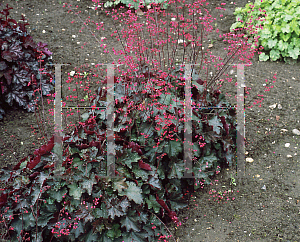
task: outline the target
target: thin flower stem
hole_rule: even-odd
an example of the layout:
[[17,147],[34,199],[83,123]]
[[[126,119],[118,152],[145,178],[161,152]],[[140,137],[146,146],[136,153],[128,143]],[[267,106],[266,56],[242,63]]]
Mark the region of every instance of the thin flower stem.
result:
[[157,215],[148,210],[148,211],[159,219],[157,220],[161,220],[160,221],[165,227],[169,233],[172,237],[174,241],[175,242],[176,242],[175,238],[166,225]]

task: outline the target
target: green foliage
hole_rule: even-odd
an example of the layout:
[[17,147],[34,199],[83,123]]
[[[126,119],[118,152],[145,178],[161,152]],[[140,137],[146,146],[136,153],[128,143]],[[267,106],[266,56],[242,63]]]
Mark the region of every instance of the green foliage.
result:
[[[121,3],[127,6],[128,7],[136,9],[139,9],[140,7],[139,1],[129,0],[113,0],[111,1],[106,1],[106,4],[105,2],[104,7],[109,7],[116,6]],[[146,7],[151,6],[152,3],[161,4],[164,9],[166,9],[168,5],[169,4],[164,1],[166,0],[143,0],[143,4],[142,5]]]
[[[158,241],[159,235],[166,234],[162,221],[179,223],[175,212],[187,206],[187,201],[183,199],[184,193],[198,188],[197,183],[210,184],[209,177],[222,167],[232,163],[235,132],[235,114],[229,109],[194,109],[192,123],[193,159],[193,173],[196,178],[192,179],[183,178],[185,167],[183,160],[183,149],[184,129],[183,122],[177,122],[175,118],[166,115],[174,115],[183,118],[183,113],[184,87],[181,82],[182,69],[178,68],[172,72],[172,76],[165,79],[177,88],[170,88],[167,94],[153,98],[150,93],[159,93],[167,87],[155,85],[155,89],[149,90],[143,84],[156,77],[144,67],[139,70],[144,77],[139,79],[141,85],[138,90],[128,88],[126,94],[123,83],[133,83],[121,77],[115,82],[116,114],[114,125],[116,153],[115,168],[116,178],[107,177],[107,158],[106,131],[107,119],[100,110],[91,110],[87,115],[83,115],[83,120],[68,137],[64,137],[64,150],[62,166],[60,171],[55,170],[54,165],[55,158],[54,149],[54,137],[45,145],[34,152],[35,156],[26,157],[12,170],[2,169],[1,180],[6,182],[6,187],[0,197],[1,219],[7,226],[7,237],[17,242],[17,237],[25,233],[33,241],[41,241],[45,238],[55,241],[123,241]],[[192,75],[193,102],[197,105],[202,102],[202,95],[206,96],[208,106],[229,107],[224,97],[218,90],[212,93],[203,91],[203,86],[199,84],[197,75]],[[145,111],[138,110],[130,112],[125,120],[125,111],[132,105],[137,108],[143,102],[146,107],[154,105],[151,110]],[[101,85],[95,98],[96,106],[103,106],[103,99],[107,94]],[[165,125],[161,120],[168,122],[167,134],[161,132]],[[206,143],[203,148],[201,143]]]
[[[264,48],[264,52],[259,55],[259,61],[266,61],[269,59],[275,61],[283,58],[287,63],[291,58],[296,61],[299,57],[300,52],[300,30],[299,26],[300,22],[300,0],[270,0],[266,1],[256,0],[254,4],[250,3],[246,4],[245,8],[236,8],[235,13],[237,22],[231,26],[231,30],[244,27],[245,23],[250,21],[250,17],[252,20],[252,24],[256,26],[261,23],[259,19],[264,20],[262,24],[263,29],[258,28],[255,37],[260,36],[258,44]],[[261,12],[265,9],[265,13]]]

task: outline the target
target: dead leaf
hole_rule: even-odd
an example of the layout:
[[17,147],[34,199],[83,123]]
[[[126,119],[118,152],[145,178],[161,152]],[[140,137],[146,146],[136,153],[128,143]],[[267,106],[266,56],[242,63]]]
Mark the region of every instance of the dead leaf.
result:
[[276,115],[276,120],[277,122],[280,118],[281,117]]
[[209,44],[208,47],[208,48],[212,48],[213,46],[213,44]]

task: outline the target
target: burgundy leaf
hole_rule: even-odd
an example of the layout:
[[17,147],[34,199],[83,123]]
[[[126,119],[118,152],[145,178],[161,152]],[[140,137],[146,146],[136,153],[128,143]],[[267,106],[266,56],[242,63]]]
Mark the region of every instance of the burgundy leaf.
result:
[[228,136],[229,132],[229,128],[228,130],[229,127],[227,123],[226,125],[226,121],[224,116],[221,116],[220,118],[224,128],[225,128],[226,133]]
[[49,152],[53,149],[54,145],[54,136],[52,136],[50,140],[49,139],[48,143],[42,146],[38,149],[35,150],[34,154],[37,155],[43,155]]
[[8,194],[6,193],[2,193],[0,197],[0,208],[4,206],[5,206],[5,205],[7,201]]
[[51,163],[53,164],[48,164],[43,167],[43,169],[49,168],[53,168],[55,165],[55,163]]
[[100,143],[101,142],[95,141],[91,141],[89,145],[89,147],[95,147],[99,149],[101,148]]
[[145,170],[150,171],[152,170],[149,164],[145,163],[141,160],[140,159],[138,163],[140,168]]
[[168,208],[168,207],[164,201],[164,200],[159,199],[157,193],[156,195],[156,200],[168,213],[172,211]]
[[92,134],[94,134],[96,132],[94,131],[87,130],[84,126],[83,129],[84,127],[84,132],[89,135]]
[[38,156],[34,157],[34,159],[29,162],[26,167],[27,168],[31,170],[40,162],[41,156],[42,155],[36,155]]
[[76,145],[77,148],[81,149],[85,149],[89,148],[89,145],[85,144],[80,144],[82,145]]
[[172,220],[174,223],[178,224],[179,221],[175,212],[169,209],[165,202],[163,200],[159,199],[157,193],[156,195],[156,201],[167,211],[168,215]]
[[63,138],[63,141],[67,140],[71,138],[70,136],[67,136]]
[[17,21],[13,19],[9,19],[6,21],[11,22],[15,24],[17,24]]
[[7,81],[7,84],[10,85],[12,81],[12,75],[10,75],[14,72],[10,69],[6,71],[5,71],[4,75]]
[[201,85],[205,84],[203,83],[205,82],[200,79],[199,79],[195,81],[197,82],[197,83]]
[[41,173],[37,171],[35,172],[29,176],[30,180],[33,180],[36,176],[40,174]]
[[36,48],[36,44],[33,40],[32,36],[27,36],[24,38],[23,45],[25,48],[29,48],[27,47],[30,46],[33,48]]

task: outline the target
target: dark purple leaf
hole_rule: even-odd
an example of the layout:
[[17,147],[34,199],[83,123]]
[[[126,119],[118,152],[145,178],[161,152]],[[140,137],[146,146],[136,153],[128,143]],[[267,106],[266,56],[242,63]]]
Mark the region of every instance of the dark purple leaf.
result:
[[0,71],[2,71],[6,69],[7,67],[6,63],[4,61],[0,61]]
[[15,42],[8,46],[8,50],[7,51],[3,51],[1,57],[2,55],[2,58],[10,62],[11,62],[20,58],[23,56],[22,48],[19,43],[19,42],[15,41],[17,42]]
[[23,45],[25,48],[29,48],[27,47],[30,46],[33,48],[36,48],[36,44],[33,40],[32,36],[26,36],[24,39]]
[[1,85],[1,90],[2,94],[6,93],[7,91],[7,87],[3,85]]
[[11,107],[13,104],[13,100],[15,100],[21,108],[22,106],[25,107],[26,107],[27,103],[24,97],[25,95],[25,93],[23,91],[21,92],[17,90],[15,90],[13,91],[9,93],[8,93],[6,101]]
[[16,83],[17,85],[21,85],[20,84],[24,86],[27,86],[29,81],[30,81],[30,78],[28,72],[25,70],[17,70],[19,71],[15,72],[13,79],[13,83]]
[[14,72],[10,69],[6,71],[5,71],[4,75],[7,81],[7,84],[10,85],[12,81],[12,75],[10,75]]
[[39,42],[38,45],[38,50],[42,51],[43,53],[49,56],[53,55],[51,54],[53,53],[49,51],[47,47],[46,49],[47,44],[45,43]]

